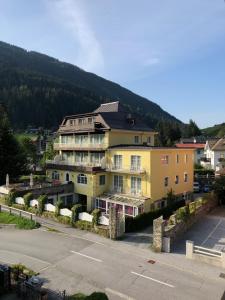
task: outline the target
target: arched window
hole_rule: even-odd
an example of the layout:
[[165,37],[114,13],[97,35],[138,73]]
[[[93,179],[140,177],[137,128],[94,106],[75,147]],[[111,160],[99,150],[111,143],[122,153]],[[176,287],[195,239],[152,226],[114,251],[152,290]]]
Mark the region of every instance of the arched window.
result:
[[57,171],[53,171],[52,174],[52,179],[55,180],[59,180],[59,173]]
[[66,173],[66,181],[69,182],[70,181],[70,177],[69,173]]
[[81,184],[87,184],[87,178],[85,174],[79,174],[77,178],[77,182]]

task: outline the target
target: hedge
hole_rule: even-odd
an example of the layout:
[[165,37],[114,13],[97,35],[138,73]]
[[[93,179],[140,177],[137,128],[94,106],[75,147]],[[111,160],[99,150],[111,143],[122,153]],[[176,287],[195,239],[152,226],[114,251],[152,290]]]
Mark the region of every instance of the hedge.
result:
[[77,220],[78,222],[79,217],[79,213],[82,212],[82,205],[80,204],[75,204],[72,208],[71,210],[72,212],[71,222],[72,226]]
[[23,196],[25,208],[28,209],[30,205],[30,201],[32,200],[33,196],[33,194],[29,192],[30,193],[28,193]]
[[127,232],[131,232],[141,230],[153,224],[153,220],[161,216],[165,217],[163,218],[165,219],[169,218],[171,214],[179,208],[183,206],[185,206],[185,200],[180,200],[182,201],[176,202],[162,209],[156,210],[141,214],[133,218],[131,217],[126,217],[125,227],[125,231]]
[[47,200],[48,199],[46,195],[41,195],[40,197],[39,195],[38,202],[38,213],[41,215],[43,213],[44,209],[44,205],[46,204]]

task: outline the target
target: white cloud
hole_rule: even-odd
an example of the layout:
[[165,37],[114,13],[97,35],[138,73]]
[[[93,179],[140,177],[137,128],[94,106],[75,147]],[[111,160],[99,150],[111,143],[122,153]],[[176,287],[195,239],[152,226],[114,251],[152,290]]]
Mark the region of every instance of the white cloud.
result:
[[[89,71],[100,72],[104,69],[104,60],[102,51],[101,46],[99,42],[96,37],[95,33],[89,24],[88,17],[86,16],[81,4],[79,1],[65,0],[59,0],[51,1],[47,1],[47,6],[49,11],[61,24],[67,28],[75,39],[76,47],[78,44],[78,55],[74,59],[74,63],[80,67],[85,69]],[[69,40],[68,43],[72,43]]]

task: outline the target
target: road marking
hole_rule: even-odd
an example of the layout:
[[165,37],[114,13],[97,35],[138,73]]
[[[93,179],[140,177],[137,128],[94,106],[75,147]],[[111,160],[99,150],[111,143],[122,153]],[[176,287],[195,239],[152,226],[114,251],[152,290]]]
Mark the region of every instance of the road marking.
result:
[[70,252],[84,257],[88,258],[97,262],[102,262],[102,260],[96,258],[83,254],[79,252],[73,251],[71,250]]
[[167,286],[171,288],[175,288],[176,287],[172,285],[162,281],[149,277],[142,274],[141,274],[131,271],[132,274],[142,277],[146,279],[148,279],[157,283]]
[[223,221],[222,218],[210,233],[207,237],[201,244],[201,246],[204,245],[204,244],[212,235],[217,229],[222,222]]
[[135,300],[135,299],[129,296],[119,292],[115,290],[109,288],[105,288],[105,291],[115,295],[123,299],[130,300]]

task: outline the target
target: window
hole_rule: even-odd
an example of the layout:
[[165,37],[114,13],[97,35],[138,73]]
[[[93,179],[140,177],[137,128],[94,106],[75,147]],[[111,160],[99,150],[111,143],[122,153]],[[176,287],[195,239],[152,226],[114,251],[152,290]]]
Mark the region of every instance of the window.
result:
[[70,178],[69,173],[66,173],[66,181],[69,182],[70,180]]
[[52,179],[55,180],[59,180],[59,173],[57,171],[53,171],[52,174]]
[[149,137],[151,136],[147,137],[147,143],[150,144],[151,144],[151,137]]
[[178,184],[179,182],[179,177],[180,176],[176,175],[175,180],[175,184]]
[[106,176],[104,175],[100,175],[99,178],[99,185],[105,185],[106,180]]
[[114,175],[114,190],[117,192],[122,192],[123,188],[123,176],[118,175]]
[[137,144],[139,143],[139,136],[134,136],[134,143]]
[[122,169],[122,155],[114,155],[114,164],[113,168],[116,169]]
[[88,118],[88,124],[92,124],[93,122],[93,118]]
[[104,153],[99,152],[93,153],[95,152],[92,152],[90,158],[91,163],[97,165],[101,165],[102,160],[104,157]]
[[185,158],[184,159],[186,164],[188,161],[188,156],[189,155],[185,154]]
[[167,155],[163,155],[161,158],[161,160],[162,164],[167,165],[168,165],[169,161],[169,156]]
[[141,192],[141,178],[137,177],[131,177],[131,193],[134,194],[140,194]]
[[79,174],[77,178],[77,183],[82,184],[87,184],[87,178],[85,174]]
[[133,216],[133,214],[134,210],[132,206],[126,206],[125,204],[125,215]]
[[184,173],[184,182],[188,182],[188,174],[186,173]]
[[176,157],[176,163],[179,163],[179,154],[177,154]]
[[75,157],[75,162],[78,164],[84,164],[88,162],[88,153],[86,152],[76,152]]
[[69,122],[70,126],[73,126],[73,120],[70,120]]
[[98,198],[96,198],[95,201],[95,208],[97,208],[104,212],[106,212],[106,201],[102,200]]
[[75,143],[78,144],[87,144],[88,142],[88,135],[76,135],[75,138]]
[[131,155],[131,170],[136,171],[141,169],[141,156],[133,155]]
[[93,144],[103,144],[104,142],[104,136],[105,138],[104,134],[93,134],[91,135],[90,136],[90,143]]
[[78,119],[78,124],[80,125],[85,124],[85,118],[81,118],[83,119]]
[[165,177],[164,180],[164,186],[167,187],[169,183],[169,177]]

